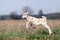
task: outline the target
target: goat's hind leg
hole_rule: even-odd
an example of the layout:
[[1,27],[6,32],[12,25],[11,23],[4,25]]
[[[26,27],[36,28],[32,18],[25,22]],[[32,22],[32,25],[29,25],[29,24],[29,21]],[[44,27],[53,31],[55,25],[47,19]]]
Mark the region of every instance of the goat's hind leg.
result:
[[50,28],[47,24],[43,25],[46,27],[44,28],[47,28],[49,32],[50,36],[52,33],[52,32]]

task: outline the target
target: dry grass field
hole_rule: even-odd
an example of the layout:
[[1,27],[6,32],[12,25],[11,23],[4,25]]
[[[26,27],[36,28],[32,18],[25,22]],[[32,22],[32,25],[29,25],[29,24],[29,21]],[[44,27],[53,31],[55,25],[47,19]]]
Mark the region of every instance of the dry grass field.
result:
[[[29,29],[26,29],[25,24],[26,23],[26,20],[0,20],[0,40],[27,40],[30,39],[30,40],[33,40],[34,39],[34,40],[37,40],[38,39],[38,40],[60,40],[58,38],[60,38],[60,36],[56,35],[60,33],[60,29],[57,34],[57,32],[55,36],[53,36],[53,38],[49,36],[47,34],[46,35],[43,35],[44,34],[44,31],[41,30],[41,32],[40,31],[37,31],[38,32],[34,31],[34,30],[41,29],[41,28],[45,28],[43,26],[36,26],[36,29],[35,29],[31,27],[31,28],[29,27]],[[56,20],[47,20],[48,24],[53,31],[54,28],[60,28],[60,20],[57,19]],[[33,32],[35,33],[39,33],[40,32],[41,33],[41,35],[40,34],[38,34],[38,37],[37,34],[34,35]],[[23,33],[21,34],[21,33],[19,33],[19,31],[21,31],[24,32],[24,34]],[[28,30],[31,30],[29,31],[28,36],[27,36],[27,32]],[[20,38],[21,35],[23,34],[23,37]],[[9,32],[9,31],[14,31],[14,32]],[[56,36],[56,39],[55,39],[55,36]],[[19,30],[18,32],[17,30]],[[26,38],[26,36],[28,37]],[[7,33],[6,32],[7,31]],[[31,34],[31,33],[33,33]],[[24,35],[24,34],[26,34]],[[12,36],[10,37],[10,36]],[[33,31],[32,31],[33,30]],[[17,31],[17,32],[16,31]],[[26,32],[25,32],[26,31]],[[55,32],[55,31],[54,31]],[[42,33],[41,33],[42,32]],[[12,34],[13,33],[13,34]],[[30,34],[29,33],[30,33]],[[20,35],[20,36],[19,35]],[[39,36],[40,35],[40,36]],[[43,35],[43,36],[42,35]],[[47,36],[46,36],[47,35]],[[36,36],[36,37],[35,36]],[[40,37],[41,37],[41,38]],[[44,39],[45,38],[45,39]]]
[[[25,26],[26,20],[0,20],[0,31],[5,30],[12,30],[19,29],[23,27],[25,28]],[[60,25],[60,20],[47,20],[48,24],[51,28],[55,27],[59,27]],[[37,27],[39,27],[38,25]],[[40,25],[40,27],[41,27],[41,26]]]

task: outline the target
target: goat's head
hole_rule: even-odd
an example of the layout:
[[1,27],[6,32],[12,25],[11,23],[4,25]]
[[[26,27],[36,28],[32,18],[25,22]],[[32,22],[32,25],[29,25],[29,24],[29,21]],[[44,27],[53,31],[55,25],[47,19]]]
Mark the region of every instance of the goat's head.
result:
[[25,13],[23,13],[22,18],[26,18],[29,13],[27,12]]

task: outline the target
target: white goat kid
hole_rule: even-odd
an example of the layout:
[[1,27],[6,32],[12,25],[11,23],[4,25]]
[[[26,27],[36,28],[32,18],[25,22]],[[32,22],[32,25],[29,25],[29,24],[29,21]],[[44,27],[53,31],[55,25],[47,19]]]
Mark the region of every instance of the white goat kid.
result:
[[50,28],[47,24],[46,17],[44,16],[41,17],[43,18],[37,18],[27,15],[30,13],[26,12],[28,13],[24,13],[22,16],[22,18],[26,18],[27,20],[26,26],[28,29],[28,26],[29,22],[30,22],[35,25],[40,25],[40,24],[44,26],[44,27],[48,29],[50,36],[52,33],[52,32]]

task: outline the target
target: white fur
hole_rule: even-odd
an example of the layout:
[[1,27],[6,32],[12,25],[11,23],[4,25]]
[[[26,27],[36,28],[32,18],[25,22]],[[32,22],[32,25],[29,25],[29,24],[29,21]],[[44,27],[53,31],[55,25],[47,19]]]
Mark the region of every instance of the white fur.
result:
[[41,17],[43,18],[37,18],[27,15],[30,13],[26,12],[28,13],[24,13],[22,16],[22,18],[26,18],[27,20],[26,26],[28,29],[28,26],[29,22],[30,22],[35,25],[40,25],[40,24],[44,26],[44,27],[48,29],[50,35],[52,32],[50,28],[47,24],[46,17],[44,16]]

